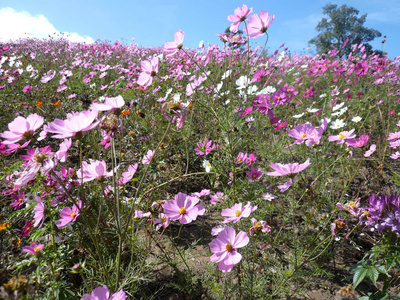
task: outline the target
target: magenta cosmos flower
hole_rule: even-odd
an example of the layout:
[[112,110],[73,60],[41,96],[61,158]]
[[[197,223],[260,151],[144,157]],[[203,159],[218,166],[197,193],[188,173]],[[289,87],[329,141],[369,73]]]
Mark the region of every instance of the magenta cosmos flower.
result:
[[74,204],[72,207],[73,208],[65,207],[60,211],[60,215],[61,219],[57,221],[59,221],[61,223],[57,224],[57,227],[61,227],[65,226],[71,222],[74,222],[76,219],[80,214],[80,210],[82,206],[82,204],[81,200],[78,200],[76,203],[77,205]]
[[180,30],[174,34],[174,42],[169,42],[165,43],[164,48],[164,49],[168,56],[171,56],[178,52],[179,50],[183,48],[184,32]]
[[231,222],[235,223],[244,217],[247,218],[253,212],[257,209],[257,206],[251,207],[251,203],[249,202],[244,206],[242,206],[242,203],[237,203],[233,206],[231,208],[223,209],[222,208],[221,215],[225,217],[226,217],[222,223],[226,223]]
[[239,232],[236,236],[235,228],[226,226],[219,234],[216,239],[209,243],[210,249],[213,254],[210,258],[211,262],[219,263],[218,266],[220,271],[227,272],[231,271],[233,269],[233,265],[239,263],[242,257],[237,249],[246,246],[249,242],[249,238],[244,231]]
[[10,123],[9,122],[8,127],[9,131],[6,131],[0,134],[1,138],[5,139],[2,143],[6,145],[13,144],[23,139],[27,140],[31,140],[36,130],[40,128],[43,124],[44,118],[36,114],[31,114],[26,118],[19,116]]
[[230,25],[230,30],[232,33],[236,33],[237,32],[241,22],[244,22],[247,18],[253,11],[253,9],[252,8],[248,9],[248,8],[244,3],[242,6],[235,9],[234,11],[234,15],[229,15],[227,19],[229,19],[227,20],[234,23]]
[[141,67],[142,73],[141,71],[138,81],[137,79],[137,84],[138,84],[144,87],[147,87],[151,85],[154,77],[157,75],[159,67],[159,62],[157,57],[153,57],[149,60],[144,61],[141,63]]
[[166,201],[164,204],[164,213],[172,220],[179,220],[181,224],[186,224],[190,223],[196,219],[198,215],[204,215],[205,210],[203,205],[197,203],[199,202],[199,198],[189,196],[183,193],[180,193],[176,195],[174,200]]
[[67,114],[67,119],[65,120],[56,119],[52,122],[48,124],[46,128],[46,132],[50,133],[54,133],[53,138],[58,138],[63,139],[76,136],[84,132],[92,129],[96,127],[100,122],[101,120],[94,122],[98,115],[98,111],[92,110],[94,111],[89,111],[75,112],[71,114]]
[[204,155],[208,155],[208,154],[219,146],[218,144],[212,144],[213,142],[212,140],[208,140],[208,138],[207,138],[202,142],[198,142],[196,147],[193,149],[196,151],[196,155],[200,155],[200,156]]
[[91,294],[86,294],[85,297],[81,298],[81,300],[123,300],[127,298],[128,297],[124,291],[122,289],[119,291],[110,296],[110,293],[105,285],[101,287],[97,287],[97,288],[93,290]]
[[264,35],[264,34],[267,30],[271,24],[275,17],[275,14],[271,17],[267,11],[261,10],[259,14],[259,16],[256,14],[249,17],[248,25],[245,27],[244,31],[248,34],[249,34],[250,38],[256,38]]
[[44,244],[38,244],[32,243],[34,244],[30,244],[32,245],[22,247],[22,251],[33,254],[38,255],[40,255],[42,250],[44,246]]
[[304,170],[310,166],[310,158],[308,158],[306,162],[302,164],[295,163],[289,164],[271,163],[270,166],[272,168],[276,171],[272,172],[268,172],[267,175],[272,176],[284,176],[286,175],[293,178],[294,174],[298,173]]
[[89,164],[85,161],[82,162],[82,171],[80,168],[76,173],[77,177],[83,181],[83,182],[87,182],[95,179],[100,180],[107,177],[111,177],[113,173],[111,172],[113,171],[107,172],[106,161],[90,160],[90,164]]

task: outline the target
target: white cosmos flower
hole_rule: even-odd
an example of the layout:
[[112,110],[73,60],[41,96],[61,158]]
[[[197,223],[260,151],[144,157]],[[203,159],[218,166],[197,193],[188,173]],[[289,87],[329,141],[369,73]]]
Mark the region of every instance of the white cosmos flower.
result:
[[351,121],[357,123],[361,121],[363,119],[361,117],[357,116],[355,117],[353,117]]
[[293,114],[293,118],[297,118],[296,119],[303,117],[301,116],[304,116],[304,113],[300,113],[302,114],[294,115]]
[[332,129],[339,129],[345,126],[346,126],[346,124],[343,120],[339,119],[338,119],[334,121],[333,121],[330,127]]
[[314,113],[319,111],[319,109],[317,108],[307,108],[306,111],[310,113]]
[[243,75],[237,80],[236,81],[236,85],[239,87],[236,89],[244,89],[248,86],[249,80],[247,76]]
[[345,103],[344,102],[339,104],[338,104],[333,107],[332,110],[333,111],[335,111],[343,107]]
[[208,171],[209,173],[212,167],[209,161],[208,160],[204,160],[203,162],[203,166],[208,174]]

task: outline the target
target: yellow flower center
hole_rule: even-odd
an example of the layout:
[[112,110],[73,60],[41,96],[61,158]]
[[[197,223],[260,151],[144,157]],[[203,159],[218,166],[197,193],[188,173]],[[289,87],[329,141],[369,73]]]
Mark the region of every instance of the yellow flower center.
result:
[[226,250],[229,252],[231,252],[233,250],[233,246],[231,244],[227,244],[226,246]]
[[182,215],[186,213],[186,210],[183,206],[181,209],[180,207],[179,213]]
[[21,198],[18,199],[19,202],[23,202],[23,199]]
[[370,217],[371,216],[369,212],[367,211],[365,211],[364,214],[366,217]]
[[236,217],[238,217],[242,214],[241,211],[236,211],[235,213]]
[[348,205],[354,208],[356,207],[356,205],[354,201],[349,201]]
[[301,134],[303,135],[300,137],[304,138],[308,135],[304,134]]
[[346,135],[340,134],[339,137],[341,139],[343,139],[345,136]]
[[34,250],[34,251],[36,254],[41,252],[41,248],[40,247],[36,247]]
[[70,215],[71,217],[75,217],[76,215],[75,211],[74,213],[73,211]]

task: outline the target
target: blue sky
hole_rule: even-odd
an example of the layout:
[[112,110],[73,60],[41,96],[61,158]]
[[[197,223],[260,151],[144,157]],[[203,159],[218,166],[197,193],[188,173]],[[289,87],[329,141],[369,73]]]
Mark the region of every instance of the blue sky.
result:
[[[227,19],[228,15],[233,14],[235,8],[244,4],[253,8],[253,14],[265,9],[276,18],[268,30],[269,36],[268,46],[273,53],[283,42],[291,53],[304,53],[316,49],[309,48],[308,41],[316,35],[315,27],[322,16],[322,7],[328,3],[352,6],[360,11],[359,15],[368,14],[365,26],[379,30],[382,34],[387,36],[385,48],[390,58],[400,55],[400,0],[355,0],[335,1],[315,0],[267,1],[205,0],[201,1],[183,0],[143,0],[139,1],[113,0],[67,0],[0,0],[0,39],[17,38],[26,32],[30,32],[30,36],[44,37],[53,32],[62,32],[69,33],[72,39],[79,41],[109,40],[113,42],[117,40],[129,44],[134,36],[136,44],[146,47],[163,45],[166,41],[173,41],[173,34],[180,29],[185,32],[184,47],[196,48],[201,40],[222,45],[215,33],[222,33],[231,24]],[[382,50],[382,37],[372,41],[374,49]],[[251,40],[253,45],[264,45],[265,37]]]

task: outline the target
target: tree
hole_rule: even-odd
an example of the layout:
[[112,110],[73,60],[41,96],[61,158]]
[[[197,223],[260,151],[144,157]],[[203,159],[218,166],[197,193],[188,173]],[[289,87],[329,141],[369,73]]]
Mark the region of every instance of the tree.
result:
[[372,46],[367,43],[382,35],[378,30],[368,28],[363,26],[366,20],[367,13],[358,18],[359,11],[353,7],[343,5],[339,7],[335,4],[329,4],[323,7],[323,14],[329,16],[329,20],[326,18],[322,18],[315,29],[320,33],[315,37],[309,41],[309,44],[313,44],[316,46],[318,53],[325,53],[332,49],[334,45],[339,52],[339,56],[342,57],[343,55],[348,56],[351,51],[351,46],[356,43],[358,44],[363,43],[367,53],[371,53]]

